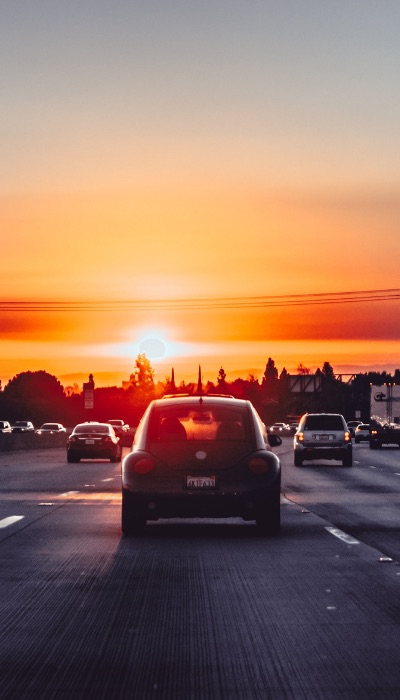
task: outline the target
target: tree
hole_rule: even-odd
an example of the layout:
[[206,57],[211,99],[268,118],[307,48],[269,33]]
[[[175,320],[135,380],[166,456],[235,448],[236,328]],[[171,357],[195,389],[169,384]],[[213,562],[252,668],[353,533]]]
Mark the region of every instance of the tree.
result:
[[311,369],[306,367],[301,363],[300,363],[297,368],[297,373],[301,375],[307,375],[311,374]]
[[151,366],[150,361],[144,353],[138,355],[136,361],[135,365],[134,378],[134,383],[137,388],[145,393],[154,391],[154,371]]
[[62,416],[65,409],[65,395],[63,387],[56,377],[42,370],[41,370],[34,372],[29,371],[20,373],[8,382],[2,393],[3,405],[9,412],[11,419],[26,418],[36,423],[54,420],[62,420]]
[[270,356],[267,362],[262,380],[262,394],[264,398],[277,399],[279,390],[278,368],[277,370],[274,360]]
[[274,360],[270,357],[269,357],[267,362],[262,381],[264,383],[273,382],[277,380],[278,378],[278,371],[275,365],[275,364]]
[[329,362],[325,361],[322,368],[322,373],[323,377],[327,380],[334,380],[335,378],[334,370]]
[[227,389],[226,374],[222,366],[221,365],[219,372],[218,371],[217,383],[218,391],[221,393],[227,393]]

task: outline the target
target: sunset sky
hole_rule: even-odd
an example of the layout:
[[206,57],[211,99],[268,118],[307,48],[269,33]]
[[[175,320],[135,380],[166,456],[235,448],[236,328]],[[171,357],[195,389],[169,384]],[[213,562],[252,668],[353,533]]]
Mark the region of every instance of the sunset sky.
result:
[[176,381],[196,381],[199,363],[205,380],[215,381],[222,365],[229,380],[252,373],[261,379],[268,357],[293,373],[300,363],[314,370],[329,360],[337,373],[400,368],[400,2],[394,0],[95,0],[22,0],[1,3],[0,82],[2,111],[0,123],[1,270],[0,281],[0,378],[3,384],[22,370],[44,370],[56,375],[65,386],[94,374],[96,385],[120,384],[133,370],[137,353],[148,351],[157,379],[163,381],[174,366]]

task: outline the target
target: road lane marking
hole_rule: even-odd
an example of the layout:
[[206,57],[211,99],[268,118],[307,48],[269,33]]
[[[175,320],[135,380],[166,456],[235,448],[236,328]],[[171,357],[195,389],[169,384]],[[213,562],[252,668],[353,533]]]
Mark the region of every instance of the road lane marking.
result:
[[5,528],[23,519],[25,517],[23,516],[11,516],[0,520],[0,528]]
[[64,493],[59,496],[61,498],[70,496],[75,495],[79,493],[79,491],[69,491]]
[[339,529],[332,527],[325,527],[326,530],[336,537],[340,539],[348,544],[359,544],[360,542],[354,538],[349,535],[345,533]]
[[100,481],[105,482],[113,481],[115,479],[113,478],[107,478]]

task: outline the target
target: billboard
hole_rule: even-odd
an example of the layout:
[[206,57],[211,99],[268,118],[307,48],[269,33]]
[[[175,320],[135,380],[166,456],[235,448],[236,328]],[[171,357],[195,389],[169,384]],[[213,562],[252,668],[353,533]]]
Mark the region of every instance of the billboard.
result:
[[371,385],[370,398],[370,414],[371,418],[382,423],[400,423],[400,385],[390,384],[386,384],[381,386]]
[[292,375],[288,374],[289,386],[289,391],[292,393],[315,393],[321,391],[321,374],[308,374]]

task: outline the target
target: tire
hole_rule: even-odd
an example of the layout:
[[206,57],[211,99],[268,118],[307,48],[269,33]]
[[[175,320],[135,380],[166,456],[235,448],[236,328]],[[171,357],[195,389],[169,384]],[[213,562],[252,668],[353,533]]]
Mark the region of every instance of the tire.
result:
[[129,503],[129,499],[124,489],[122,492],[122,503],[121,524],[121,528],[124,535],[129,536],[140,534],[140,533],[144,528],[146,524],[146,520],[144,516],[140,514],[140,511],[136,510],[132,503]]
[[256,524],[259,534],[264,535],[276,536],[280,534],[281,526],[280,503],[280,493],[279,498],[263,507],[260,506],[256,516]]
[[345,467],[352,467],[353,465],[352,459],[352,455],[348,456],[345,456],[342,460],[342,465]]
[[370,449],[381,449],[383,444],[377,441],[371,441],[370,444]]
[[76,463],[80,462],[80,458],[76,456],[74,456],[69,453],[67,453],[67,462],[70,463]]
[[303,456],[296,452],[294,454],[294,466],[299,467],[301,467],[303,464]]

